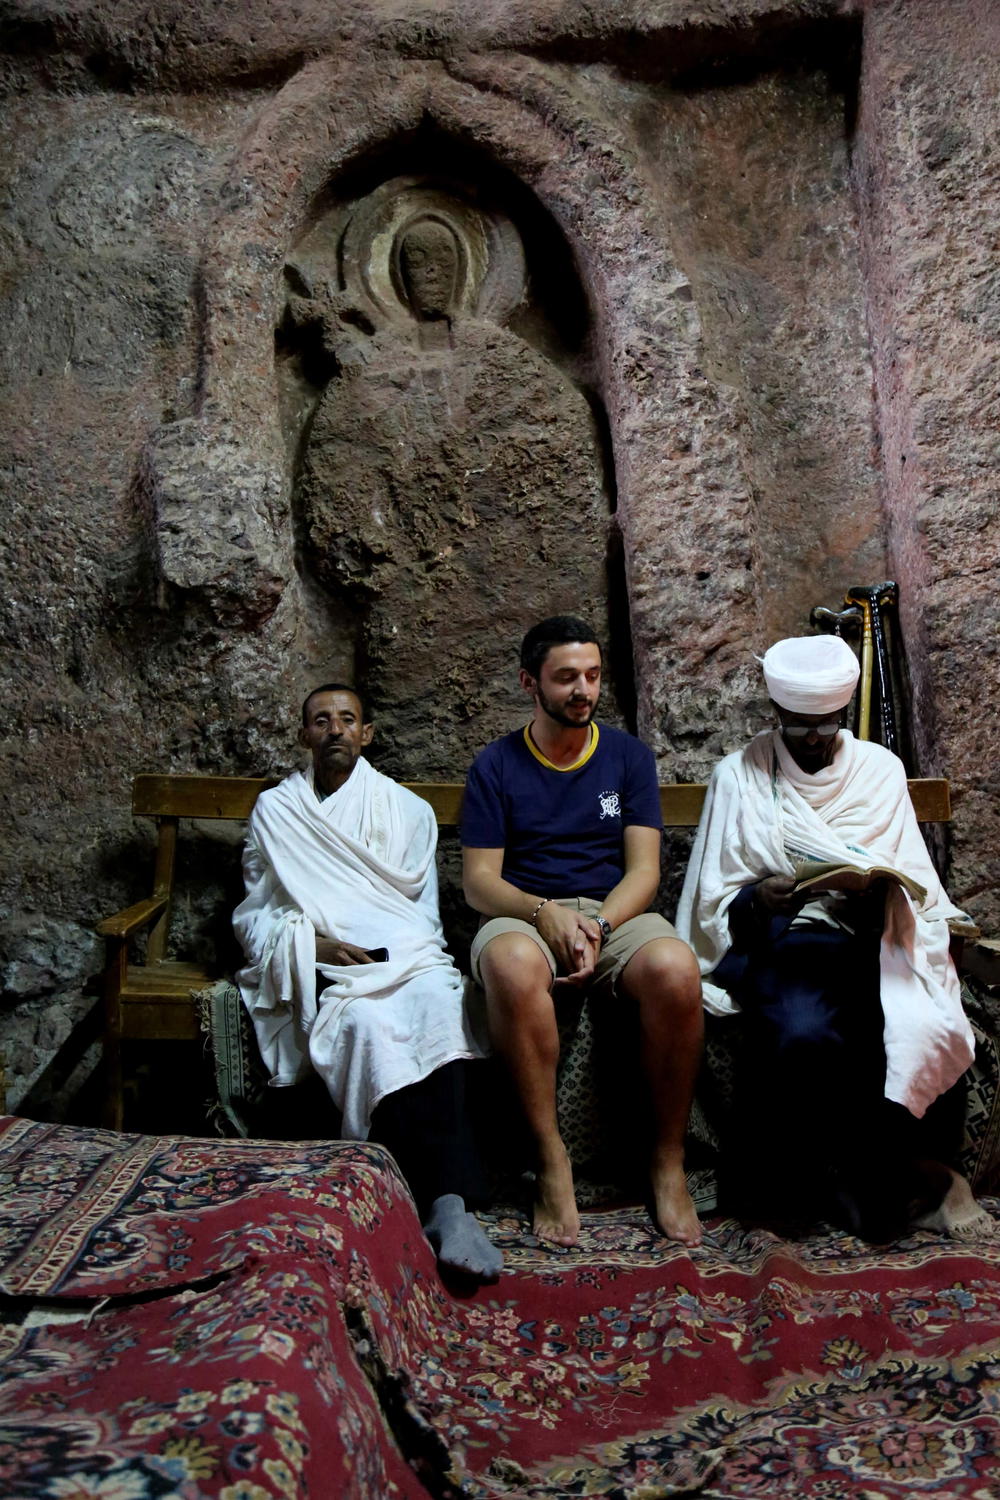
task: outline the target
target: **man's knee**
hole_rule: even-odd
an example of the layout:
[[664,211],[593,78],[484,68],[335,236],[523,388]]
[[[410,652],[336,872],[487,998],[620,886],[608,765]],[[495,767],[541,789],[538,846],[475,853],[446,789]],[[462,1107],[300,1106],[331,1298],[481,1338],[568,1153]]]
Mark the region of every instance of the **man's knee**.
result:
[[493,938],[485,947],[479,957],[479,972],[489,1001],[502,997],[537,996],[540,992],[548,996],[552,981],[552,973],[549,961],[543,949],[527,934],[508,932]]
[[690,946],[678,939],[664,937],[647,943],[636,953],[623,970],[620,983],[624,991],[639,1000],[651,999],[676,1011],[692,1012],[701,1010],[701,977],[697,960]]
[[805,1064],[811,1061],[824,1059],[832,1062],[847,1052],[845,1038],[833,1022],[827,1008],[818,1005],[806,1003],[799,997],[787,995],[768,1007],[761,1018],[764,1023],[763,1038],[778,1055],[783,1063]]

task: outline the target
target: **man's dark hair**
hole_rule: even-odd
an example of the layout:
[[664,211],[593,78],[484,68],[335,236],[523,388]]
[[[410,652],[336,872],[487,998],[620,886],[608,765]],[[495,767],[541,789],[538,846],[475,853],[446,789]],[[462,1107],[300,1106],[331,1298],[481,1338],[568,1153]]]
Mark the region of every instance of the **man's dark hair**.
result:
[[368,707],[362,695],[356,687],[351,684],[340,682],[321,684],[311,690],[307,695],[302,704],[302,720],[303,726],[307,726],[307,709],[312,698],[318,694],[326,692],[347,692],[356,697],[360,705],[362,722],[369,723]]
[[573,643],[596,644],[601,651],[600,643],[592,628],[578,617],[567,615],[550,617],[535,625],[526,634],[521,644],[520,665],[531,677],[537,679],[548,653],[553,647]]

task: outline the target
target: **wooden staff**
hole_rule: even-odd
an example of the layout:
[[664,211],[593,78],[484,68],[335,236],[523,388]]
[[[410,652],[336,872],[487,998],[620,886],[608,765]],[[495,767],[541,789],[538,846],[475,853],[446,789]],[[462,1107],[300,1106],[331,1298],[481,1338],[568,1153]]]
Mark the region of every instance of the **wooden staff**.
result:
[[858,692],[858,738],[864,740],[870,740],[871,718],[872,663],[872,611],[868,599],[857,600],[861,613],[861,632],[860,677]]
[[871,739],[872,695],[874,682],[879,704],[879,741],[889,749],[897,753],[898,736],[892,690],[891,669],[882,611],[898,604],[898,587],[894,581],[885,581],[874,587],[854,586],[845,594],[845,605],[860,608],[862,623],[861,674],[858,723],[858,738]]
[[[856,603],[850,603],[841,611],[834,611],[822,606],[815,606],[810,613],[810,622],[826,633],[838,635],[842,637],[857,635],[863,629],[864,611],[861,605]],[[860,738],[868,736],[861,733],[861,721],[863,713],[867,731],[869,704],[860,690],[855,699],[854,732]]]

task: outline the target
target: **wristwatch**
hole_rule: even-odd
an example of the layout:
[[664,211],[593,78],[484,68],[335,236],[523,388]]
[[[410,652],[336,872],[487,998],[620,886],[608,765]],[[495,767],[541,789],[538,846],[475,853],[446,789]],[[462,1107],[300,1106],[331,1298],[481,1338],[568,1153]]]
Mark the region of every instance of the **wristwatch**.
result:
[[601,945],[603,946],[612,934],[613,929],[609,921],[601,915],[596,915],[595,920],[601,932]]

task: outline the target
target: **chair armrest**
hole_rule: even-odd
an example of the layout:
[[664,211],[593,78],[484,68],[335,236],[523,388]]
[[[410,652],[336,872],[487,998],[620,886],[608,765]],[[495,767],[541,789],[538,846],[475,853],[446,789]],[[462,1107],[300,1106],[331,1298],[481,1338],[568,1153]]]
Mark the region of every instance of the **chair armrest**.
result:
[[165,909],[167,902],[166,897],[157,897],[144,900],[98,923],[96,929],[100,936],[124,939],[146,926]]

